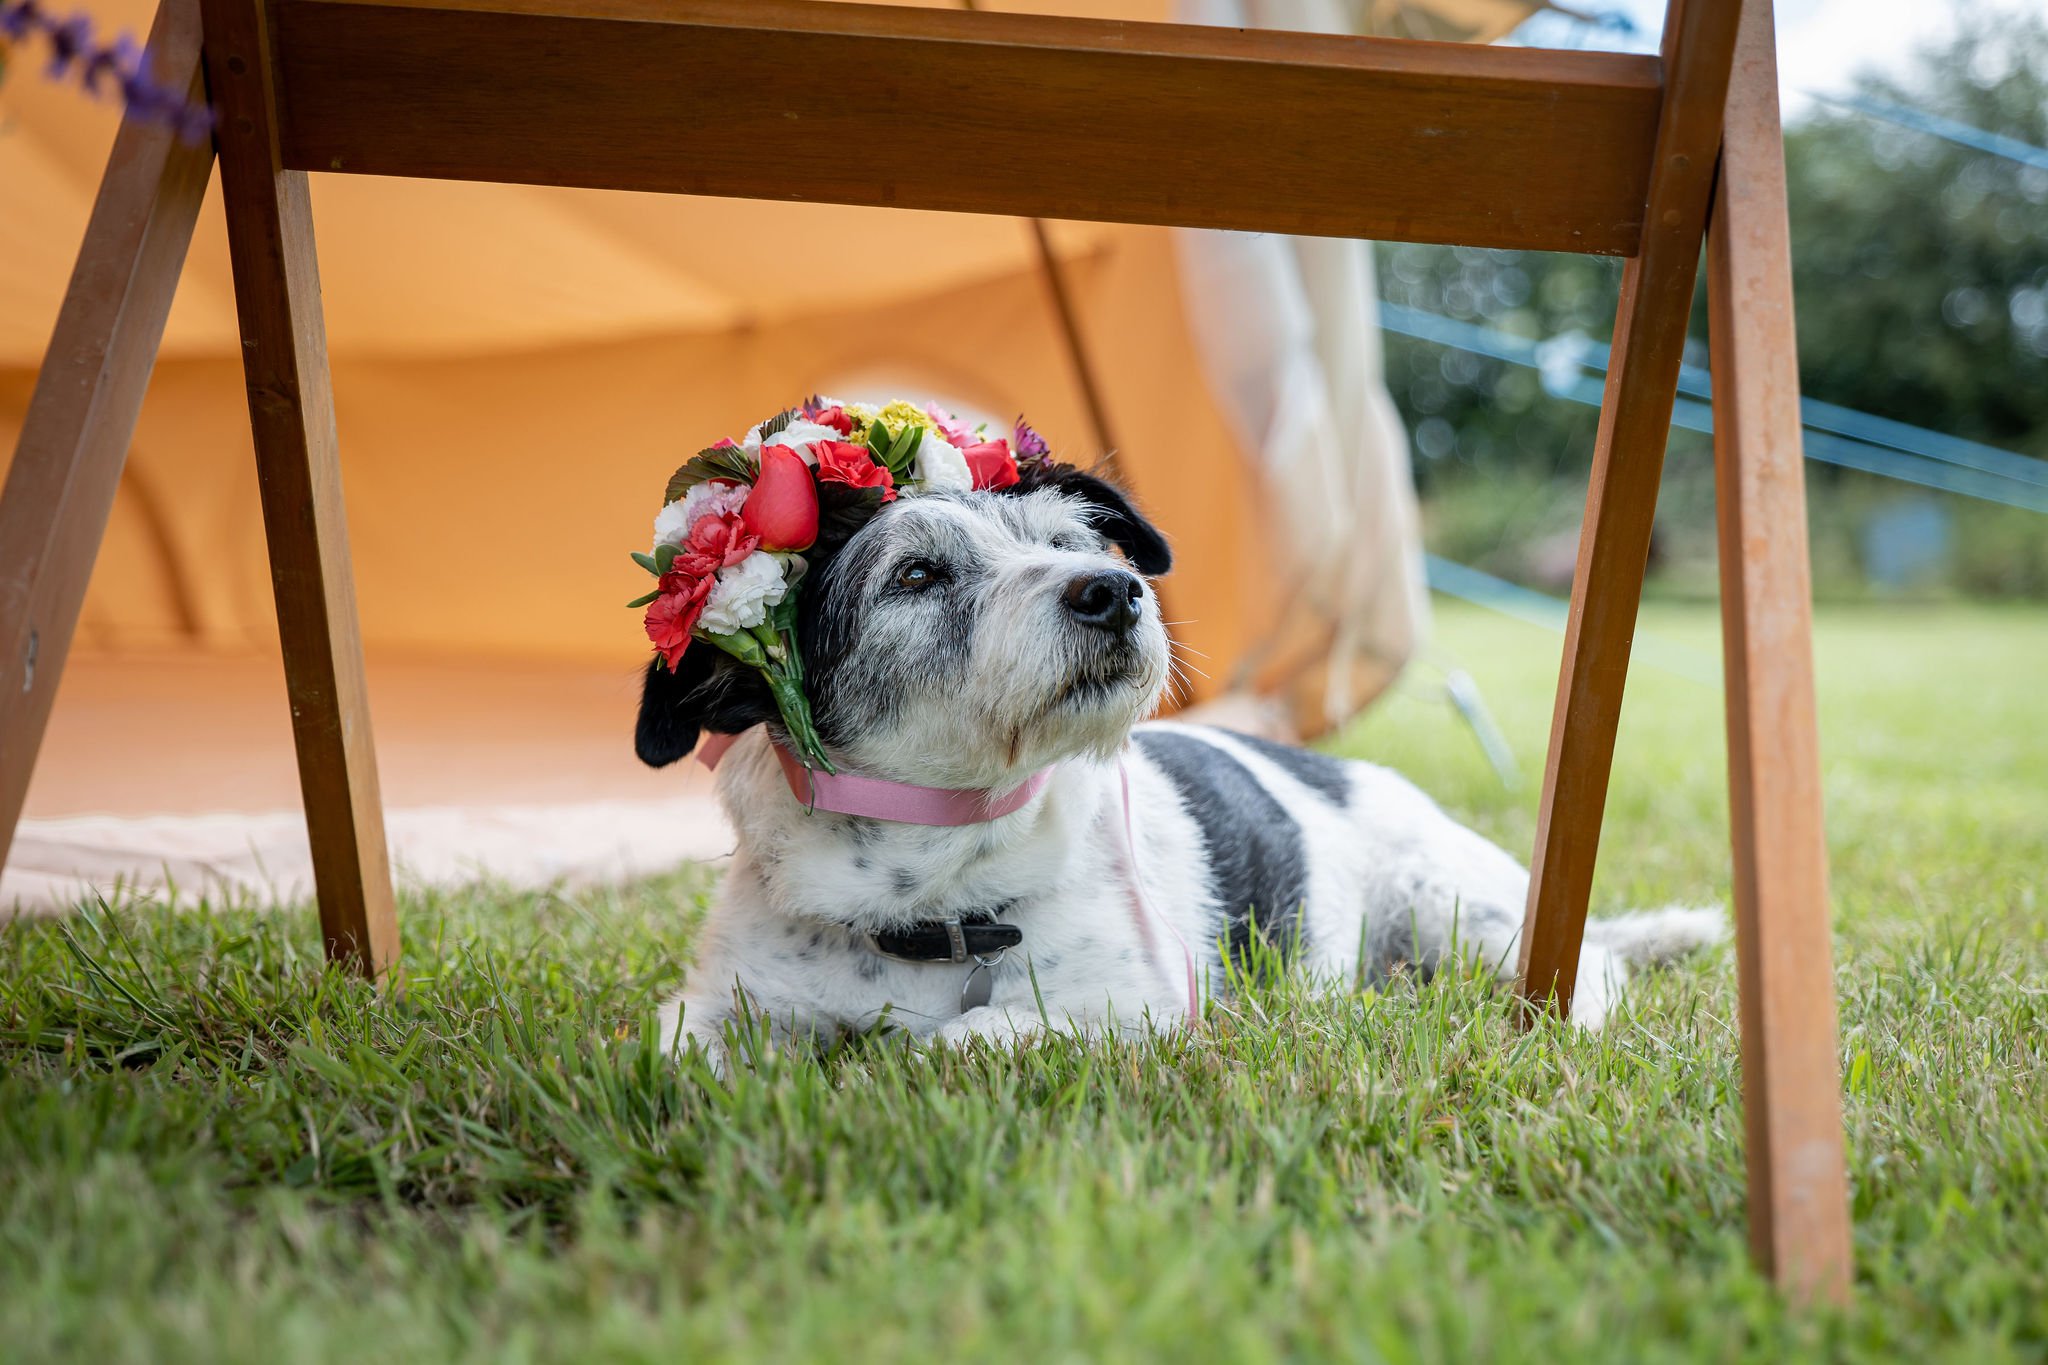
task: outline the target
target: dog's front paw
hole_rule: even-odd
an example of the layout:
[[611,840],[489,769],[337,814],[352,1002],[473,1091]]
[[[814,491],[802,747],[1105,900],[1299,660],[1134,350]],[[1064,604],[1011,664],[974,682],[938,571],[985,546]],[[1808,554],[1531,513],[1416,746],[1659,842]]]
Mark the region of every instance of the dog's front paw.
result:
[[721,1021],[710,1019],[711,1012],[700,1003],[694,1009],[685,996],[679,995],[662,1005],[658,1015],[659,1041],[663,1054],[679,1065],[686,1063],[694,1049],[712,1075],[720,1082],[728,1081],[731,1073],[730,1050]]
[[965,1012],[941,1027],[933,1038],[938,1044],[955,1047],[977,1038],[993,1042],[1021,1042],[1038,1036],[1042,1031],[1041,1021],[1035,1016],[1019,1016],[1006,1009],[993,1006],[981,1006]]

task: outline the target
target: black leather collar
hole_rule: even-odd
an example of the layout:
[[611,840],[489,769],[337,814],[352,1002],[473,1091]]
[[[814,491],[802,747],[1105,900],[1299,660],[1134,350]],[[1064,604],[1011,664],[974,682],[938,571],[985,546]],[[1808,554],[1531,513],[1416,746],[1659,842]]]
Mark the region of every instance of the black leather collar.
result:
[[965,963],[972,959],[996,956],[1022,943],[1023,933],[1018,925],[996,922],[997,911],[982,910],[870,933],[870,944],[880,954],[905,961]]

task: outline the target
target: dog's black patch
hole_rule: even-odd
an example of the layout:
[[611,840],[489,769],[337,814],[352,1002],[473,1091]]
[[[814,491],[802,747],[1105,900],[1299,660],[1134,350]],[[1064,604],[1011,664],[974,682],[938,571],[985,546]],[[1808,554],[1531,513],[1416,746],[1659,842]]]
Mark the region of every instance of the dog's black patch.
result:
[[[906,523],[903,503],[883,508],[847,544],[806,578],[799,602],[799,626],[814,722],[827,745],[841,745],[898,719],[904,698],[955,680],[971,653],[974,621],[981,615],[972,600],[986,587],[985,567],[976,560],[971,542],[955,528],[927,518]],[[932,585],[922,589],[902,588],[897,577],[913,560],[928,565],[936,576]],[[862,649],[864,637],[873,629],[897,630],[896,648]]]
[[1165,771],[1201,830],[1208,858],[1212,897],[1224,916],[1224,934],[1232,960],[1244,965],[1255,936],[1277,947],[1286,958],[1296,956],[1304,946],[1303,918],[1309,879],[1300,827],[1242,764],[1223,751],[1192,736],[1167,730],[1141,730],[1136,737],[1145,754]]
[[1344,761],[1325,754],[1233,731],[1226,731],[1236,740],[1273,763],[1305,786],[1316,792],[1341,810],[1348,804],[1350,785]]

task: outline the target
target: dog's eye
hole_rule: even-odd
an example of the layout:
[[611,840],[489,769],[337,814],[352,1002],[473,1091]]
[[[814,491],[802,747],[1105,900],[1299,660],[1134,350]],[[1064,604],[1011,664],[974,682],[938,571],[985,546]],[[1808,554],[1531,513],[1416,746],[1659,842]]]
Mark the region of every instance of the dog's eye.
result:
[[942,574],[936,566],[925,560],[912,560],[899,567],[896,579],[897,585],[905,589],[916,590],[927,588],[938,582]]

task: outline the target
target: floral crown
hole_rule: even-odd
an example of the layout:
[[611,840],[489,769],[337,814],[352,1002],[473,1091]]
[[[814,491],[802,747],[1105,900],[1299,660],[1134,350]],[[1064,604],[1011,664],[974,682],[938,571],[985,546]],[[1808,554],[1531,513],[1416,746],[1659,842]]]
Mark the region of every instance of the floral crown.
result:
[[834,772],[812,723],[795,634],[798,586],[811,566],[847,543],[883,505],[901,495],[1009,487],[1036,467],[1049,465],[1047,443],[1019,417],[1009,438],[970,428],[940,407],[897,399],[879,407],[815,398],[755,425],[739,443],[727,438],[699,452],[670,478],[655,524],[652,551],[631,557],[658,580],[656,589],[627,605],[646,608],[644,627],[658,656],[673,673],[693,639],[708,643],[763,673],[793,744],[806,765]]

